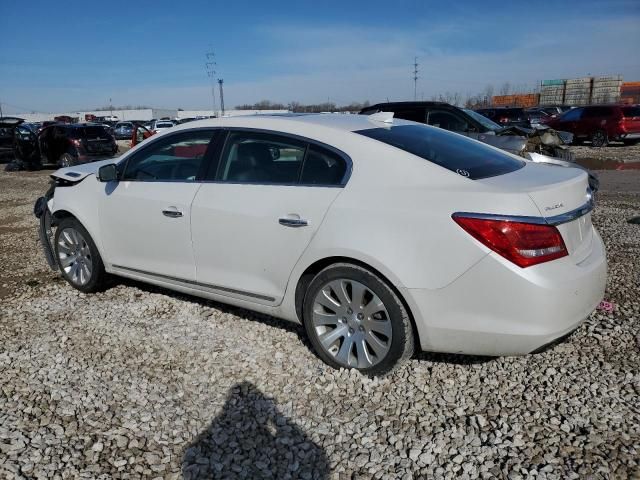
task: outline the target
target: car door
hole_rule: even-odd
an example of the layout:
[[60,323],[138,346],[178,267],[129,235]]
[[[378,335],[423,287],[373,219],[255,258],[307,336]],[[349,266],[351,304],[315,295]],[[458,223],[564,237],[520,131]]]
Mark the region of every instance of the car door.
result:
[[345,155],[330,148],[281,134],[236,129],[229,131],[216,168],[209,173],[210,182],[203,184],[195,197],[192,208],[192,235],[196,264],[197,282],[218,294],[269,305],[279,304],[284,294],[290,273],[322,222],[329,207],[339,194],[350,171],[350,160]]
[[119,165],[119,181],[107,183],[99,207],[101,237],[106,259],[114,268],[126,271],[190,281],[195,280],[195,269],[191,239],[191,204],[200,184],[200,180],[213,139],[216,135],[216,129],[198,129],[176,133],[163,137],[136,152]]

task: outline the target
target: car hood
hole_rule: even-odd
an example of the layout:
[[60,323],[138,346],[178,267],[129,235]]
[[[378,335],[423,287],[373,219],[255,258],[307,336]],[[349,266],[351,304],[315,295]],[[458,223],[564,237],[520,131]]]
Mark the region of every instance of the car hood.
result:
[[105,160],[82,164],[75,166],[62,168],[52,173],[51,177],[65,180],[74,183],[78,182],[90,175],[95,175],[100,167],[111,163],[115,163],[115,159],[107,159]]

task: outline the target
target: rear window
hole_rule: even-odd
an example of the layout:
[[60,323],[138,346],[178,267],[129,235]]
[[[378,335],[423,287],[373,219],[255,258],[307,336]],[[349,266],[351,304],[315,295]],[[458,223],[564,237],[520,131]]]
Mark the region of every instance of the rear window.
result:
[[421,125],[400,125],[387,128],[378,128],[362,130],[354,132],[382,142],[418,156],[470,179],[478,179],[501,175],[517,170],[523,167],[526,163],[490,147],[460,135],[440,129]]
[[89,139],[100,138],[105,138],[109,136],[105,128],[101,126],[87,126],[80,129],[83,133],[85,138]]
[[634,106],[632,107],[624,107],[622,108],[623,116],[626,117],[640,117],[640,106]]
[[167,122],[159,122],[157,123],[156,124],[156,128],[169,128],[174,126],[173,123]]

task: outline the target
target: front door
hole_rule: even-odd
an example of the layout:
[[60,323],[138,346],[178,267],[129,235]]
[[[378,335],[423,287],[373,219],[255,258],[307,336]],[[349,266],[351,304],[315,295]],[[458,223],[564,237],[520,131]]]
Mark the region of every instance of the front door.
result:
[[199,180],[215,131],[211,129],[199,129],[166,136],[138,151],[126,160],[124,165],[119,165],[120,181],[105,184],[105,191],[99,207],[101,234],[106,258],[113,267],[136,273],[153,274],[184,280],[195,281],[195,268],[191,238],[191,204],[201,184]]
[[218,168],[210,174],[212,182],[204,183],[196,195],[192,208],[192,234],[197,270],[197,281],[220,294],[264,304],[278,304],[283,296],[292,270],[322,222],[328,208],[341,191],[348,171],[348,160],[338,152],[298,139],[276,134],[241,131],[229,132]]

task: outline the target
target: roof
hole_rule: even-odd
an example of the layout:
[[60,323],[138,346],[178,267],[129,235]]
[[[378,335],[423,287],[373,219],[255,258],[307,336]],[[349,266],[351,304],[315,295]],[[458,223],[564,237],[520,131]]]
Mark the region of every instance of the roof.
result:
[[[292,124],[299,124],[312,125],[344,131],[356,131],[380,127],[384,124],[372,120],[370,116],[366,115],[333,113],[323,114],[277,114],[255,115],[237,116],[198,120],[178,125],[175,130],[209,126],[242,126],[245,121],[248,127],[259,128],[264,124],[264,128],[270,129],[281,123],[283,129]],[[394,119],[393,125],[413,123],[398,119]]]
[[382,110],[386,107],[393,107],[416,108],[421,107],[434,106],[455,107],[447,102],[433,101],[402,101],[398,102],[388,102],[380,103],[363,108],[362,111],[375,110],[373,109]]

